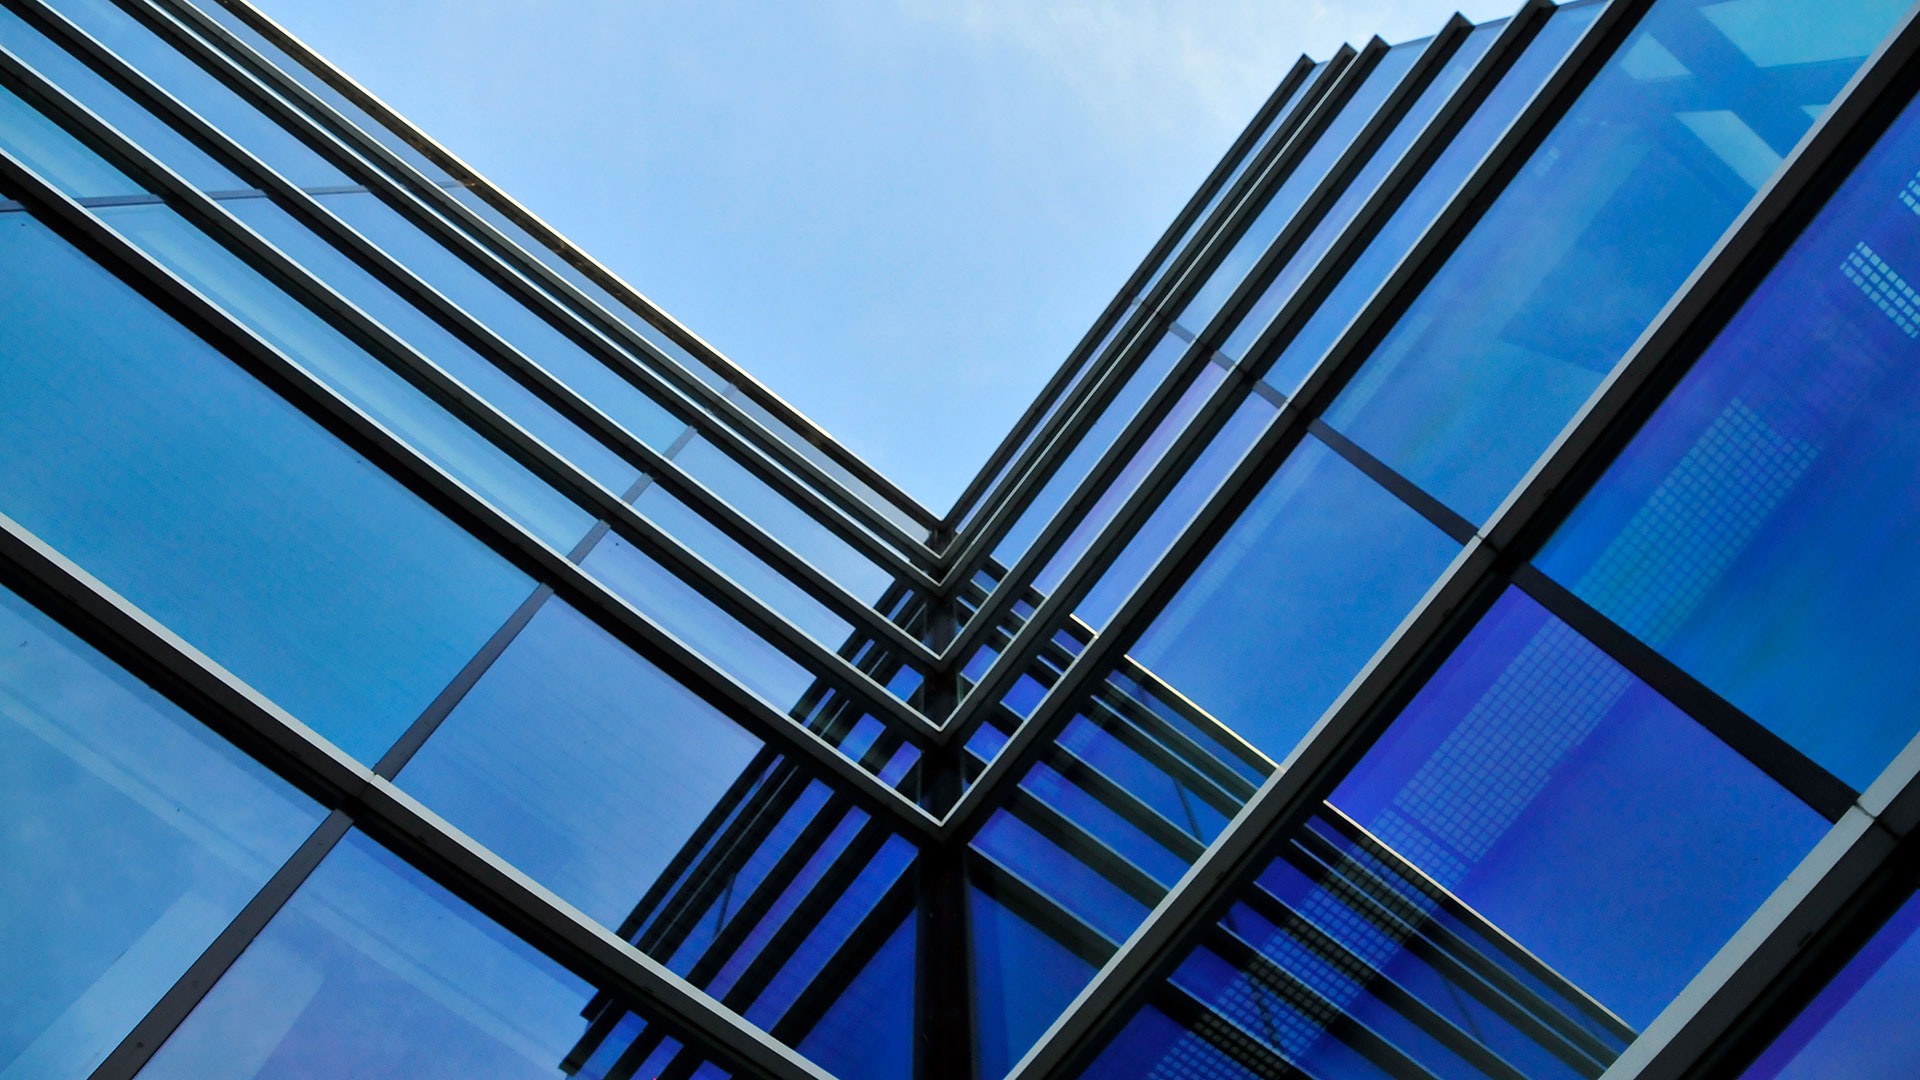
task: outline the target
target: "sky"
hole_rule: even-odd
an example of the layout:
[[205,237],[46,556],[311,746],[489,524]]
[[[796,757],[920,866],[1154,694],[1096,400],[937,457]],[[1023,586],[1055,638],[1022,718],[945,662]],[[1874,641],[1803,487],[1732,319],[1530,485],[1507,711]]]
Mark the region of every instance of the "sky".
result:
[[[1376,34],[1394,44],[1433,33],[1456,6],[1435,0],[278,0],[255,3],[936,512],[945,511],[1294,62]],[[1477,22],[1511,13],[1519,0],[1473,0],[1459,9]]]

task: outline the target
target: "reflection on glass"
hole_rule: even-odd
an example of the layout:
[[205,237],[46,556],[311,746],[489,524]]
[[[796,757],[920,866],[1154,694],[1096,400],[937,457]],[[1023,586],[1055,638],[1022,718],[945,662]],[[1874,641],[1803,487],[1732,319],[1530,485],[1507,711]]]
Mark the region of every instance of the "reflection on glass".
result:
[[1909,108],[1850,177],[1546,548],[1540,567],[1856,789],[1864,789],[1919,729],[1911,708],[1920,688],[1910,626],[1920,587],[1912,553],[1920,540],[1920,380],[1915,363],[1920,314],[1910,282],[1920,270],[1920,186],[1912,147],[1920,133],[1920,110]]
[[82,1080],[108,1054],[295,849],[322,817],[317,806],[9,592],[0,591],[0,867],[0,1078],[7,1080]]
[[140,1075],[149,1080],[330,1080],[342,1077],[406,1077],[410,1080],[545,1080],[565,1075],[561,1067],[588,1032],[588,1017],[601,1011],[594,987],[521,941],[356,831],[342,840],[153,1057]]
[[1457,543],[1318,441],[1309,436],[1273,477],[1129,652],[1137,661],[1271,757],[1285,758],[1459,550]]
[[0,509],[337,744],[366,761],[375,760],[533,590],[532,582],[26,213],[0,221],[0,485]]
[[0,87],[0,148],[59,189],[76,198],[145,194],[144,189],[112,165],[76,142],[56,124],[29,106],[10,91]]
[[1825,833],[1825,820],[1530,599],[1511,591],[1501,599],[1330,797],[1331,804],[1633,1028],[1644,1029]]
[[1332,425],[1471,520],[1487,517],[1626,350],[1812,122],[1811,111],[1832,98],[1907,5],[1899,0],[1867,0],[1849,6],[1855,13],[1824,28],[1823,48],[1791,48],[1727,33],[1728,25],[1766,24],[1779,36],[1801,25],[1826,24],[1824,0],[1662,0],[1654,6],[1398,321],[1326,415]]
[[591,916],[617,928],[761,746],[760,742],[565,603],[549,599],[399,775],[399,784],[441,815]]
[[1913,1022],[1914,1002],[1920,998],[1920,899],[1910,899],[1743,1075],[1743,1080],[1906,1080],[1920,1072],[1920,1026]]

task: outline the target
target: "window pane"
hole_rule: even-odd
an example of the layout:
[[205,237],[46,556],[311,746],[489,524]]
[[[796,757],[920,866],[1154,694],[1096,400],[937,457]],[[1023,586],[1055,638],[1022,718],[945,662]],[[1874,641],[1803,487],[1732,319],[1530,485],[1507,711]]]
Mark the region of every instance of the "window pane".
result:
[[1458,544],[1311,436],[1280,469],[1129,652],[1140,663],[1273,758],[1284,759],[1457,553]]
[[1330,803],[1635,1029],[1644,1029],[1825,833],[1826,821],[1527,597],[1511,591],[1502,598],[1331,796]]
[[320,808],[9,592],[0,590],[0,822],[0,1057],[0,1075],[48,1080],[82,1080],[106,1056],[318,824]]
[[330,1080],[342,1077],[406,1077],[412,1080],[555,1078],[603,1008],[591,985],[539,953],[356,831],[347,835],[213,988],[139,1075],[150,1080]]
[[1920,1071],[1920,1026],[1913,1022],[1914,1004],[1920,997],[1920,899],[1910,899],[1743,1075],[1744,1080],[1822,1080],[1841,1076],[1851,1080],[1905,1080]]
[[1848,7],[1844,33],[1805,37],[1797,47],[1777,47],[1777,34],[1749,34],[1738,26],[1828,25],[1824,0],[1660,0],[1398,321],[1327,415],[1328,422],[1471,520],[1484,520],[1561,429],[1845,82],[1907,5],[1899,0],[1866,0]]
[[548,601],[399,775],[400,784],[441,815],[610,928],[619,926],[761,746],[759,741],[563,602]]
[[534,586],[532,582],[26,213],[0,222],[0,488],[0,509],[351,753],[373,761],[464,665]]
[[987,1080],[1004,1076],[1092,977],[1095,967],[995,898],[975,888],[968,889],[976,1020],[975,1040],[979,1076]]
[[1544,570],[1858,790],[1866,787],[1919,729],[1912,708],[1920,683],[1911,627],[1920,587],[1912,553],[1919,542],[1920,380],[1914,363],[1920,319],[1910,282],[1920,270],[1920,223],[1914,158],[1920,111],[1910,107],[1851,176],[1582,504],[1539,558]]

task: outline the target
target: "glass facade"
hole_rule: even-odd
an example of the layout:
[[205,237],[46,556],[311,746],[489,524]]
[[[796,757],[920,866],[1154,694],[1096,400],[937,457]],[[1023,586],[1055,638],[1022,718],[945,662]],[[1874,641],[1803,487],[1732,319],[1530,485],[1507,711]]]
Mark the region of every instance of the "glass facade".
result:
[[1914,1072],[1920,729],[1914,722],[1915,360],[1920,324],[1920,30],[1893,0],[1531,0],[1510,17],[1298,61],[955,507],[932,513],[242,0],[0,0],[0,919],[0,1079],[568,1076],[602,1080],[1266,1080],[1905,1076]]

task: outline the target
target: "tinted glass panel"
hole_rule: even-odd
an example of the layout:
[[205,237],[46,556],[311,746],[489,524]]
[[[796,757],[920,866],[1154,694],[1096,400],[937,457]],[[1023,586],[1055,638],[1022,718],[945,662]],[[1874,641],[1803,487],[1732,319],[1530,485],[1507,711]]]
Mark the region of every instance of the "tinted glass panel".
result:
[[1636,1030],[1645,1027],[1825,833],[1826,821],[1531,600],[1512,591],[1502,598],[1334,793],[1329,802]]
[[533,588],[532,582],[34,219],[13,213],[0,228],[0,509],[354,755],[372,761],[435,696]]
[[[1907,5],[1897,0],[1867,0],[1830,20],[1823,0],[1660,0],[1395,325],[1326,416],[1334,426],[1473,521],[1489,515],[1662,306]],[[1802,36],[1793,27],[1818,24],[1828,32]]]
[[1130,652],[1136,660],[1273,758],[1283,758],[1327,708],[1455,555],[1459,545],[1311,436],[1274,476]]
[[978,1073],[989,1080],[1005,1075],[1090,979],[1096,967],[994,898],[976,889],[969,889],[969,929],[972,937]]
[[1920,602],[1920,575],[1911,556],[1920,537],[1920,379],[1914,362],[1920,319],[1911,282],[1920,271],[1920,186],[1914,158],[1920,111],[1909,108],[1809,227],[1549,545],[1539,562],[1550,574],[1857,789],[1865,788],[1917,730],[1912,706],[1920,687],[1910,616]]
[[438,813],[609,927],[620,925],[762,744],[562,601],[549,600],[399,775],[399,783]]
[[0,590],[0,1026],[0,1075],[41,1080],[82,1080],[107,1055],[294,850],[321,818],[319,808],[12,594]]
[[1913,1024],[1913,1006],[1920,993],[1920,899],[1910,900],[1900,910],[1743,1075],[1744,1080],[1823,1080],[1840,1076],[1853,1080],[1903,1080],[1920,1070],[1920,1025]]
[[591,986],[510,934],[358,833],[348,834],[161,1048],[140,1075],[153,1080],[330,1080],[354,1076],[454,1080],[556,1077],[603,1007]]

